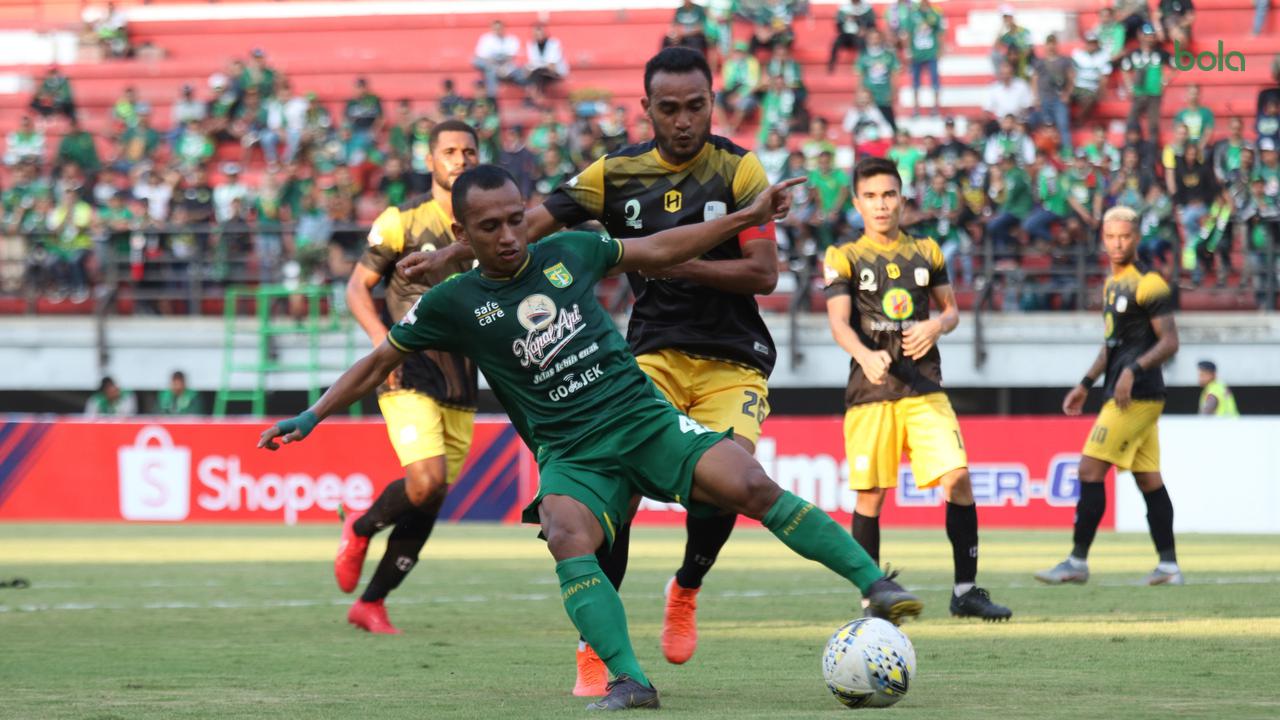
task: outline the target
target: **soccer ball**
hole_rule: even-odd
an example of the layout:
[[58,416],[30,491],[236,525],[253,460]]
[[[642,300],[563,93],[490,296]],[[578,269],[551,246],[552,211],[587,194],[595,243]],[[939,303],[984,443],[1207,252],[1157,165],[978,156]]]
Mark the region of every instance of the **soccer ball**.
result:
[[913,647],[906,635],[888,621],[877,618],[859,618],[840,627],[828,641],[822,657],[823,675],[827,686],[840,702],[851,708],[872,707],[887,707],[895,704],[905,696],[916,673],[916,655]]

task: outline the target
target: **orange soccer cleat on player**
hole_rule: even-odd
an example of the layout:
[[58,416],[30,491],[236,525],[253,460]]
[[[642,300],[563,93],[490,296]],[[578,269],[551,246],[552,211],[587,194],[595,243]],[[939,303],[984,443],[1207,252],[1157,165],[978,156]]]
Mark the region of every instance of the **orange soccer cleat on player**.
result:
[[680,586],[674,577],[669,582],[666,589],[666,600],[661,638],[661,644],[664,655],[668,662],[675,664],[682,664],[688,661],[695,652],[697,644],[696,613],[696,598],[700,588],[689,589]]
[[343,518],[341,538],[334,564],[335,578],[340,589],[346,593],[351,593],[357,588],[368,548],[369,538],[355,534],[354,525],[358,515],[347,513]]
[[402,632],[390,623],[385,607],[384,600],[380,600],[372,602],[357,600],[351,607],[348,613],[348,623],[374,634],[399,634]]
[[572,695],[582,697],[603,697],[607,692],[608,671],[604,663],[590,646],[583,642],[579,642],[577,653],[577,676]]

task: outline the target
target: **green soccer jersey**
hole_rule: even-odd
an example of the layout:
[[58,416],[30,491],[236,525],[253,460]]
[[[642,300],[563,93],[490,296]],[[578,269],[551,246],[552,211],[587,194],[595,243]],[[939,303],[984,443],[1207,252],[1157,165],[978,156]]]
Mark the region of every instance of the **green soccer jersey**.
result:
[[892,79],[893,73],[899,69],[900,64],[895,53],[881,47],[878,53],[869,48],[859,56],[856,65],[863,85],[871,93],[874,103],[878,106],[891,105]]
[[526,444],[535,451],[540,464],[562,454],[590,431],[639,406],[664,402],[637,364],[627,344],[595,297],[594,286],[622,259],[622,242],[602,234],[570,231],[557,233],[529,247],[527,262],[514,276],[503,280],[487,277],[478,269],[455,275],[429,290],[389,333],[389,342],[404,353],[436,348],[466,355],[477,364]]
[[1208,109],[1202,106],[1195,108],[1185,108],[1176,113],[1174,119],[1175,125],[1181,124],[1187,127],[1188,137],[1192,142],[1199,142],[1203,136],[1211,134],[1215,124],[1214,114]]
[[907,18],[902,27],[902,31],[908,34],[910,41],[910,54],[913,61],[925,61],[937,59],[942,32],[945,26],[943,16],[935,9],[926,10],[917,8],[908,14]]

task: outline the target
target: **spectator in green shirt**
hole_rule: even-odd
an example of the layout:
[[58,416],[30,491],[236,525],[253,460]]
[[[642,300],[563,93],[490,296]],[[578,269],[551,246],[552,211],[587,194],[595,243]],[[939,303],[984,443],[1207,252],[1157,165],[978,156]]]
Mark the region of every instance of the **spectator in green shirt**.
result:
[[355,96],[347,101],[344,111],[344,119],[351,125],[353,137],[361,151],[361,157],[371,148],[380,134],[382,128],[383,114],[381,99],[369,89],[367,78],[360,77],[355,80]]
[[1089,162],[1088,155],[1082,148],[1076,151],[1072,166],[1062,173],[1059,180],[1060,190],[1070,209],[1067,226],[1072,238],[1081,238],[1082,234],[1092,238],[1100,227],[1103,208],[1104,193],[1101,179]]
[[1014,18],[1014,11],[1011,5],[1005,4],[1000,7],[1002,23],[992,50],[992,64],[997,70],[1004,61],[1010,63],[1014,70],[1015,77],[1026,78],[1028,74],[1028,62],[1031,56],[1032,42],[1029,30],[1018,25]]
[[883,35],[876,29],[868,33],[867,47],[857,61],[856,65],[862,85],[871,92],[874,102],[891,126],[896,130],[896,125],[893,104],[893,83],[894,75],[900,66],[896,53],[884,43]]
[[805,102],[807,93],[800,64],[793,59],[790,45],[776,45],[770,59],[764,68],[765,75],[770,78],[779,77],[783,79],[786,88],[792,93],[794,98],[795,114],[803,116],[805,112]]
[[748,43],[741,41],[734,44],[733,52],[723,69],[722,89],[717,99],[722,108],[728,116],[726,124],[730,135],[734,134],[746,116],[757,108],[762,87],[762,71],[759,63],[755,57],[748,52]]
[[55,175],[59,172],[60,168],[67,164],[75,164],[91,177],[101,169],[101,163],[96,148],[93,135],[82,129],[77,119],[72,118],[69,130],[60,143],[58,149],[55,161]]
[[819,242],[819,251],[837,243],[847,209],[850,205],[849,196],[850,181],[848,175],[834,166],[834,153],[824,150],[818,157],[818,168],[808,173],[809,184],[814,190],[815,210],[810,223],[816,226]]
[[114,261],[120,262],[128,258],[131,250],[131,234],[140,226],[132,209],[126,203],[127,191],[117,191],[108,198],[106,206],[98,208],[97,219],[106,238],[108,248]]
[[29,115],[24,115],[21,119],[17,128],[9,133],[7,137],[4,155],[4,164],[14,166],[26,162],[42,163],[44,159],[45,145],[45,134],[35,128],[32,119]]
[[265,52],[259,48],[252,49],[250,62],[241,73],[238,79],[239,86],[242,90],[246,90],[250,87],[255,87],[262,98],[269,98],[274,96],[277,88],[277,72],[267,64]]
[[914,198],[918,195],[916,184],[916,166],[924,157],[925,153],[913,142],[906,128],[898,128],[895,141],[886,154],[889,159],[895,162],[901,180],[903,197]]
[[210,159],[214,152],[214,145],[195,120],[187,122],[182,134],[178,137],[175,152],[181,166],[188,169],[202,164]]
[[1192,84],[1187,87],[1187,95],[1186,106],[1175,114],[1174,122],[1183,124],[1187,129],[1189,141],[1199,145],[1202,155],[1206,154],[1208,146],[1212,138],[1215,124],[1215,119],[1212,111],[1200,104],[1200,85]]
[[137,411],[136,397],[132,392],[121,390],[110,376],[102,378],[98,391],[92,394],[87,400],[84,411],[85,416],[89,418],[104,417],[122,417],[135,415]]
[[1047,244],[1052,241],[1051,229],[1054,224],[1065,222],[1069,209],[1060,182],[1060,174],[1045,151],[1040,151],[1037,156],[1036,195],[1040,206],[1031,212],[1022,222],[1022,228],[1032,242],[1039,241]]
[[112,167],[127,172],[139,163],[151,158],[163,139],[161,134],[151,124],[149,110],[144,108],[139,114],[137,124],[133,127],[127,129],[117,137],[116,157]]
[[836,37],[831,47],[828,64],[828,74],[833,73],[840,49],[851,49],[859,53],[865,48],[865,35],[876,26],[876,16],[873,6],[865,0],[852,0],[838,8],[835,18],[836,28]]
[[1100,49],[1104,51],[1111,62],[1117,62],[1124,53],[1126,42],[1126,29],[1124,24],[1116,20],[1115,13],[1111,7],[1104,7],[1099,10],[1099,23],[1094,30]]
[[777,132],[785,136],[790,134],[798,112],[798,105],[795,94],[786,84],[781,74],[770,77],[769,86],[762,99],[760,109],[760,126],[756,144],[763,144],[770,132]]
[[137,125],[139,110],[146,105],[140,102],[137,97],[136,90],[133,86],[128,86],[123,89],[123,94],[115,103],[112,108],[112,117],[126,128],[131,128]]
[[691,0],[683,0],[682,4],[676,9],[670,31],[664,42],[664,46],[683,46],[693,48],[706,55],[708,44],[706,35],[707,17],[705,9]]
[[45,118],[55,114],[62,114],[71,120],[75,119],[76,112],[69,81],[57,66],[51,66],[35,92],[30,104],[30,108]]
[[1008,259],[1014,257],[1019,243],[1013,233],[1018,230],[1021,223],[1031,212],[1034,203],[1032,198],[1030,178],[1025,171],[1017,165],[1016,155],[1006,152],[998,165],[992,168],[988,193],[993,202],[996,212],[986,225],[986,238],[992,245],[998,259]]
[[1124,71],[1125,87],[1133,99],[1127,120],[1131,124],[1136,123],[1142,115],[1146,116],[1148,126],[1147,139],[1158,143],[1161,106],[1164,90],[1171,79],[1164,69],[1169,63],[1168,54],[1157,46],[1154,31],[1149,24],[1142,27],[1140,38],[1140,46],[1122,59],[1120,68]]
[[913,116],[918,116],[920,107],[919,93],[922,72],[927,69],[931,78],[934,102],[933,113],[936,117],[939,113],[940,78],[938,72],[938,60],[945,22],[940,12],[935,8],[930,0],[920,0],[919,4],[910,12],[900,29],[902,41],[910,50],[913,96]]
[[64,188],[60,201],[50,212],[47,218],[46,225],[51,235],[47,249],[52,260],[52,268],[59,294],[69,292],[73,302],[79,303],[87,299],[89,286],[87,263],[92,244],[91,231],[94,220],[94,211],[91,205],[79,197],[79,188],[68,184]]
[[203,413],[203,407],[198,393],[187,386],[185,374],[181,371],[173,371],[169,387],[161,390],[158,394],[157,401],[157,414],[164,415],[198,415]]

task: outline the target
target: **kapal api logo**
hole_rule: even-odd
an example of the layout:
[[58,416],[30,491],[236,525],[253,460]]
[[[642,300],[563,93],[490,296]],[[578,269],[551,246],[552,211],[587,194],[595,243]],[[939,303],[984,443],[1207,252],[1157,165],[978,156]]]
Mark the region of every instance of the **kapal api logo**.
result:
[[575,336],[587,328],[579,304],[558,311],[553,301],[545,295],[533,294],[520,301],[516,314],[517,320],[527,331],[527,336],[513,340],[512,350],[522,367],[537,366],[539,370],[545,369]]

